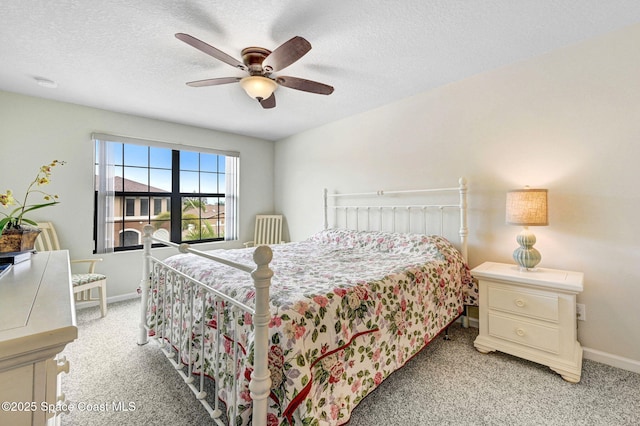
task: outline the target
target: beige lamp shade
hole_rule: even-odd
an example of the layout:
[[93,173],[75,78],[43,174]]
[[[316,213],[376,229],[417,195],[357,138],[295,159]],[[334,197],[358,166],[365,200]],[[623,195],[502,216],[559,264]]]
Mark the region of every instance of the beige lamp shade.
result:
[[525,226],[544,226],[548,225],[547,193],[547,189],[532,189],[527,188],[508,191],[506,201],[506,224]]
[[248,76],[240,80],[240,85],[250,97],[260,100],[266,99],[270,97],[277,87],[277,83],[272,79],[261,76]]

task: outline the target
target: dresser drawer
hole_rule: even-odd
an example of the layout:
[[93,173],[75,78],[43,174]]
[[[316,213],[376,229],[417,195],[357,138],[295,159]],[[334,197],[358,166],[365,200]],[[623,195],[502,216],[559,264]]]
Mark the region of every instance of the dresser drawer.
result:
[[498,310],[515,314],[549,321],[558,322],[559,315],[558,298],[557,294],[538,292],[531,292],[523,289],[513,290],[489,285],[488,290],[488,300],[489,308],[493,310]]
[[514,342],[551,353],[558,354],[560,350],[560,333],[558,328],[546,326],[518,320],[504,316],[490,313],[489,316],[488,327],[489,335]]

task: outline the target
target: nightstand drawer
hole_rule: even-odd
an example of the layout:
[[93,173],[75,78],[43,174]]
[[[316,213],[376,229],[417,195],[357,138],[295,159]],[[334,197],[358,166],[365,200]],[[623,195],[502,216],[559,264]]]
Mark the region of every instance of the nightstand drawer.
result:
[[489,335],[514,342],[523,345],[553,353],[558,355],[560,348],[560,334],[558,328],[545,326],[517,320],[508,317],[490,313],[488,324]]
[[557,294],[537,292],[530,292],[522,289],[516,290],[511,290],[489,285],[488,290],[489,309],[498,310],[539,319],[557,322],[559,317],[558,298]]

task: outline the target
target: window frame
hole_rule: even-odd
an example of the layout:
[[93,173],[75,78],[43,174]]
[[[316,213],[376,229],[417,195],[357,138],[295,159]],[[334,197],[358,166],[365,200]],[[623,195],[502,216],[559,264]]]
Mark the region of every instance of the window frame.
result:
[[[122,233],[129,229],[127,225],[133,217],[140,217],[141,222],[146,224],[154,222],[153,217],[157,216],[155,203],[159,203],[161,211],[170,211],[169,227],[170,241],[177,243],[198,244],[237,239],[237,227],[238,171],[239,153],[191,146],[181,145],[94,133],[92,137],[96,151],[94,157],[95,177],[96,181],[94,203],[94,253],[102,253],[112,251],[120,252],[141,249],[143,245],[120,246],[121,241],[125,241]],[[152,182],[147,182],[148,191],[126,191],[125,176],[118,176],[124,180],[120,191],[113,190],[111,196],[114,204],[116,199],[121,198],[121,213],[112,209],[112,236],[108,231],[104,233],[106,238],[111,237],[113,246],[102,250],[98,249],[98,228],[102,226],[98,212],[104,206],[99,206],[99,182],[101,178],[98,172],[100,160],[98,155],[100,142],[107,144],[111,143],[122,144],[122,158],[111,167],[123,170],[129,166],[126,162],[124,145],[130,144],[141,145],[147,148],[162,148],[171,150],[171,191],[163,192],[151,191]],[[184,239],[182,226],[185,220],[183,216],[183,198],[194,198],[216,200],[210,205],[215,205],[216,218],[215,223],[217,236],[212,238]],[[215,180],[217,192],[180,192],[180,174],[184,171],[180,167],[180,155],[185,152],[198,154],[198,167],[197,174],[199,183],[202,176],[215,175]],[[134,203],[134,216],[127,216],[127,200],[131,198],[138,199],[147,199],[149,205],[144,219],[141,215],[142,211],[137,211]],[[201,154],[212,154],[223,158],[216,158],[217,164],[215,171],[201,169]],[[220,205],[225,205],[224,220],[222,227],[220,225]],[[198,210],[198,223],[202,224],[210,219],[202,216],[202,212]],[[148,173],[155,168],[148,161],[146,166],[139,166]],[[227,211],[229,195],[233,197],[232,211]],[[163,208],[163,200],[168,200],[170,209]],[[231,226],[227,226],[227,220],[232,213]],[[234,159],[235,163],[229,163],[229,158]],[[227,194],[230,187],[234,194]],[[221,161],[225,169],[220,170]],[[228,185],[231,178],[233,186]],[[226,170],[231,165],[232,171]],[[154,244],[155,247],[163,244]]]

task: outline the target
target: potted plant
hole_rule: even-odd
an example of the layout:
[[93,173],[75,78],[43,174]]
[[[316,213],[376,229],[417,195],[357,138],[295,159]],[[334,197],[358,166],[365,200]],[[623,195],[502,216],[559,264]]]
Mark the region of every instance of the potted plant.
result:
[[[7,213],[0,212],[4,216],[0,221],[0,252],[19,252],[33,250],[36,239],[40,231],[37,227],[37,223],[25,217],[25,214],[38,209],[59,204],[58,196],[42,191],[40,187],[49,183],[53,167],[60,165],[65,165],[64,161],[55,160],[50,163],[42,166],[39,170],[35,178],[28,186],[22,201],[17,200],[11,190],[8,190],[4,193],[0,193],[0,204],[5,208],[11,208],[8,206],[17,206]],[[29,198],[31,194],[41,194],[45,202],[37,204],[28,204]]]

